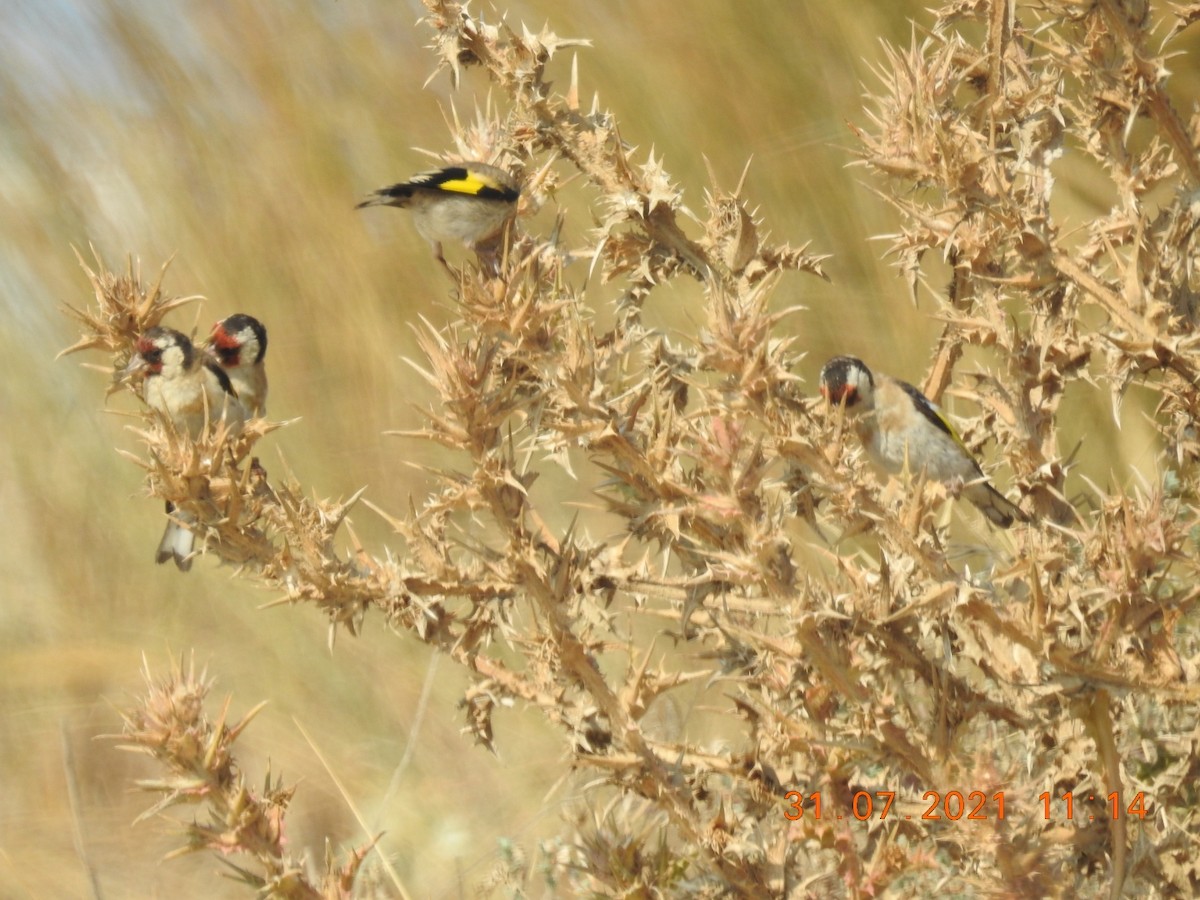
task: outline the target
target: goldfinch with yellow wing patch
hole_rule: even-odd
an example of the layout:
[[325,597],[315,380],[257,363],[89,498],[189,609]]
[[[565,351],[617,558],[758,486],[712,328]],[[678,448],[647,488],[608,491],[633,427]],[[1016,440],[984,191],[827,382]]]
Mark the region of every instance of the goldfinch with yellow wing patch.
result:
[[415,175],[407,181],[379,189],[355,208],[385,205],[408,209],[419,233],[431,243],[436,258],[446,266],[442,248],[443,242],[458,242],[475,252],[486,251],[496,242],[515,213],[520,193],[519,185],[508,173],[497,167],[477,162],[467,162]]
[[[140,374],[144,376],[141,393],[146,403],[169,419],[176,429],[194,439],[201,435],[208,423],[222,420],[231,427],[240,427],[245,416],[226,372],[206,355],[197,351],[187,336],[170,328],[156,327],[148,330],[138,340],[135,354],[120,375],[124,377]],[[172,560],[182,572],[191,568],[195,540],[189,516],[168,502],[166,510],[169,518],[156,554],[156,563]]]
[[261,321],[240,312],[215,323],[206,348],[229,378],[245,419],[266,415],[267,381],[264,362],[267,345],[267,332]]
[[138,340],[135,354],[122,374],[126,376],[138,373],[144,374],[141,394],[147,404],[167,417],[178,431],[194,439],[200,436],[207,423],[224,420],[231,426],[240,426],[243,420],[242,411],[229,377],[216,362],[197,350],[186,335],[165,326],[148,329]]
[[906,469],[944,483],[963,485],[963,494],[995,525],[1007,529],[1014,521],[1029,522],[1028,516],[991,485],[953,427],[939,408],[912,385],[880,373],[873,374],[861,360],[854,357],[840,356],[827,361],[820,374],[820,392],[829,404],[843,406],[872,462],[886,473],[899,474]]

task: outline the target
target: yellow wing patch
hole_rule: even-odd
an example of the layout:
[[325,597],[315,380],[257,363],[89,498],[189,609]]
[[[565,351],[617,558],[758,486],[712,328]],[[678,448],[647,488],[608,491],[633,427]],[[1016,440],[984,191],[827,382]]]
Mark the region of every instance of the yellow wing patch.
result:
[[969,453],[968,449],[954,427],[940,409],[911,384],[897,379],[896,384],[907,394],[916,410],[928,421],[951,438],[960,448]]
[[440,190],[475,195],[481,192],[490,190],[498,192],[505,192],[505,187],[494,180],[472,172],[468,172],[465,178],[451,179],[444,181],[437,185]]

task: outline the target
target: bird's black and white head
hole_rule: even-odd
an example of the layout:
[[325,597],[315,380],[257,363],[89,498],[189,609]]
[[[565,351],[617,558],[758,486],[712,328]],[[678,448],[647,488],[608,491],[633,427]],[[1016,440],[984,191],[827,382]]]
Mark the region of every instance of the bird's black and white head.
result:
[[257,365],[264,359],[267,347],[267,336],[265,328],[260,321],[249,315],[239,313],[230,316],[214,325],[209,341],[209,347],[215,355],[223,368],[228,369]]
[[126,371],[143,371],[149,376],[177,377],[191,369],[194,363],[195,353],[193,345],[187,336],[173,329],[159,326],[149,329],[139,339],[136,346],[136,354]]
[[833,405],[842,405],[849,410],[856,408],[861,404],[869,405],[873,402],[874,380],[870,371],[862,360],[849,356],[838,356],[829,360],[822,369],[819,378],[820,392],[827,402]]

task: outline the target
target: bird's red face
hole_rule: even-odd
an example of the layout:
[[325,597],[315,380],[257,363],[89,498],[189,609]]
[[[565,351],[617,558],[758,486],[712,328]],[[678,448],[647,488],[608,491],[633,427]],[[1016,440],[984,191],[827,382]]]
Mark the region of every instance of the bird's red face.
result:
[[139,339],[136,347],[138,356],[142,362],[140,368],[149,373],[154,374],[161,373],[163,366],[163,353],[164,347],[156,340],[148,336],[144,336]]
[[822,368],[819,378],[820,392],[827,402],[834,406],[843,406],[848,410],[865,400],[869,402],[873,386],[872,376],[861,360],[854,357],[840,356],[832,359]]
[[219,358],[221,365],[227,368],[238,367],[241,363],[240,357],[243,344],[236,335],[231,335],[225,328],[223,322],[219,322],[214,325],[210,340],[210,346]]
[[844,404],[848,407],[852,406],[858,401],[858,391],[855,385],[846,383],[838,384],[827,384],[820,385],[820,392],[824,399],[833,406]]
[[166,327],[157,326],[142,333],[135,345],[135,351],[126,367],[116,374],[119,381],[139,376],[144,377],[159,376],[173,378],[190,369],[194,359],[194,349],[187,335]]
[[250,367],[261,363],[265,354],[267,343],[266,330],[258,320],[246,314],[238,313],[214,324],[207,347],[217,358],[224,369],[233,369],[243,366]]

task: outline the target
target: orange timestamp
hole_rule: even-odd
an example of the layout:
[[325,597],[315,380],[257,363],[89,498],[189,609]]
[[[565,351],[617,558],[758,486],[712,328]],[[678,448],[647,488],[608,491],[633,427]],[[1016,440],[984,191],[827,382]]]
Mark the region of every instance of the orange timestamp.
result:
[[[1122,795],[1118,792],[1110,792],[1106,797],[1093,794],[1083,795],[1068,791],[1057,798],[1047,791],[1039,795],[1038,800],[1042,803],[1045,819],[1060,818],[1070,821],[1085,818],[1089,821],[1106,818],[1116,820],[1123,817],[1144,819],[1148,812],[1144,792],[1138,791],[1126,802],[1122,800]],[[1097,816],[1096,800],[1107,800]],[[1076,799],[1086,806],[1080,811],[1076,811]]]
[[[989,795],[981,790],[965,793],[955,790],[945,792],[927,791],[922,795],[922,802],[928,805],[919,815],[892,812],[896,791],[857,791],[850,797],[849,816],[860,821],[876,820],[881,821],[891,818],[929,820],[984,820],[1005,818],[1005,792],[999,791]],[[794,821],[810,816],[815,819],[843,819],[847,817],[845,813],[823,809],[821,791],[804,794],[798,791],[790,791],[785,795],[788,805],[785,818]]]
[[[831,809],[823,804],[822,791],[806,793],[792,790],[785,794],[786,805],[785,818],[794,822],[807,817],[817,820],[840,820],[851,818],[860,821],[881,821],[889,819],[918,820],[1004,820],[1006,816],[1006,793],[1002,790],[990,794],[983,791],[925,791],[920,800],[926,807],[918,814],[893,811],[896,791],[857,791],[851,796],[848,811]],[[1118,792],[1109,793],[1104,809],[1114,820],[1123,816],[1144,818],[1147,813],[1144,793],[1139,791],[1126,804]],[[1075,797],[1069,792],[1057,798],[1044,791],[1038,798],[1045,819],[1060,818],[1071,820],[1076,817]],[[1088,815],[1089,821],[1104,817],[1093,814]],[[1093,803],[1098,797],[1090,794],[1086,799]]]

